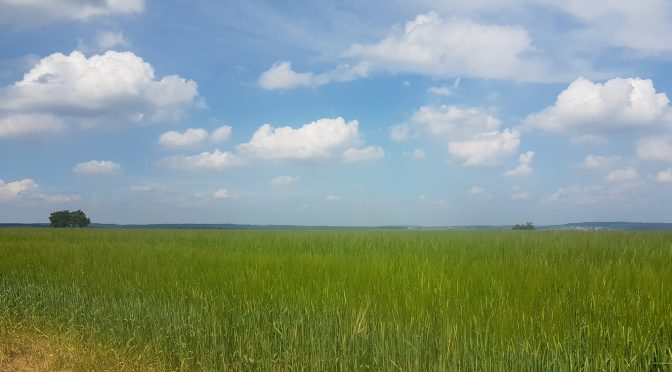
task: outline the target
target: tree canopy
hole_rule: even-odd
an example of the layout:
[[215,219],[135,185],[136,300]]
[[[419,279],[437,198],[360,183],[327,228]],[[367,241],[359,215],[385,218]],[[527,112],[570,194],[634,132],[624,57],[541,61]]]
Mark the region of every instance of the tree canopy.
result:
[[531,222],[527,222],[527,223],[523,225],[521,224],[517,224],[511,228],[513,229],[511,230],[534,230],[536,229],[532,223]]
[[64,210],[60,211],[52,212],[49,217],[51,227],[67,227],[71,228],[80,227],[85,227],[89,225],[91,221],[85,214],[83,211],[79,210],[75,211]]

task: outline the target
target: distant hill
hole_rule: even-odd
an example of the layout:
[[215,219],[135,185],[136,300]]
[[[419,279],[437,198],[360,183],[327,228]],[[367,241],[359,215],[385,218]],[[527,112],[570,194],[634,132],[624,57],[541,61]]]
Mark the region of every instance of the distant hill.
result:
[[[235,224],[108,224],[92,223],[88,228],[163,229],[206,229],[251,230],[510,230],[513,225],[483,225],[461,226],[425,226],[403,225],[379,226],[313,226],[291,225],[257,225]],[[672,230],[672,223],[624,222],[581,222],[556,225],[540,225],[535,227],[539,230],[607,230],[630,231],[640,231],[647,230],[651,231]],[[0,228],[10,228],[25,227],[29,228],[42,227],[48,227],[49,223],[0,223]]]
[[648,230],[672,230],[672,223],[659,223],[637,222],[581,222],[579,223],[571,223],[560,225],[539,226],[538,229],[549,230],[625,230],[629,231]]

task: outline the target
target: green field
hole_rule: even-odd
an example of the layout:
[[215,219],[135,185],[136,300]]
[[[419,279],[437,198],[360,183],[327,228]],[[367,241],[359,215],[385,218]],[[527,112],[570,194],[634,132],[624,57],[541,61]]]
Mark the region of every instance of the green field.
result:
[[[1,229],[0,234],[0,328],[5,334],[38,333],[56,342],[77,344],[97,357],[80,363],[106,363],[106,369],[135,369],[140,364],[150,369],[219,370],[460,370],[593,370],[597,369],[668,370],[672,363],[672,233],[645,232],[383,231],[275,231],[42,229]],[[88,367],[75,361],[74,369]]]

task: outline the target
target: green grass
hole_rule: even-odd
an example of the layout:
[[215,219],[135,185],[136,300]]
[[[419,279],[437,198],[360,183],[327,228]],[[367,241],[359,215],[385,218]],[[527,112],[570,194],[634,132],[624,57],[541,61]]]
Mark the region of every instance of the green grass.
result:
[[54,335],[66,335],[85,345],[133,360],[149,360],[160,369],[250,370],[530,370],[668,370],[672,362],[672,233],[591,232],[287,231],[1,229],[0,234],[0,327],[37,328]]

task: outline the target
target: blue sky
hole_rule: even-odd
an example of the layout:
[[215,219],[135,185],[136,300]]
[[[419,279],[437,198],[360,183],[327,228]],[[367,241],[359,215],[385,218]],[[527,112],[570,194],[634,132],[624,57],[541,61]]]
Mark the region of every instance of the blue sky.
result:
[[672,221],[672,108],[667,94],[672,94],[672,3],[665,0],[552,1],[548,0],[409,1],[251,1],[102,0],[24,1],[0,0],[0,222],[45,222],[51,210],[82,209],[97,223],[228,223],[332,225],[447,225],[536,223],[543,224],[596,220]]

